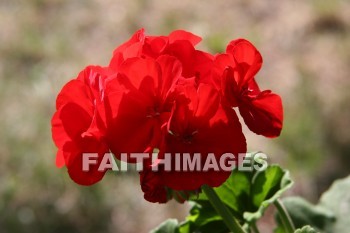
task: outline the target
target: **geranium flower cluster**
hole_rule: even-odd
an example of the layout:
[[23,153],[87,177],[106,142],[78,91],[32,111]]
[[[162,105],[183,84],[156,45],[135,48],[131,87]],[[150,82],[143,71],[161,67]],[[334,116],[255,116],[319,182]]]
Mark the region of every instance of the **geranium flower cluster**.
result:
[[[52,119],[52,137],[58,149],[55,163],[59,167],[66,166],[71,179],[80,185],[91,185],[101,180],[107,171],[98,170],[98,163],[92,165],[88,172],[82,169],[83,153],[97,153],[99,163],[105,153],[112,152],[116,158],[121,159],[122,152],[128,154],[138,152],[151,153],[157,150],[160,160],[167,153],[199,153],[204,157],[211,153],[218,159],[225,153],[245,153],[247,149],[245,137],[235,109],[237,108],[249,129],[257,134],[272,138],[278,136],[281,132],[283,117],[281,98],[269,90],[261,91],[254,78],[262,65],[262,58],[259,52],[249,41],[242,39],[233,40],[228,45],[225,53],[214,55],[194,48],[202,39],[189,32],[178,30],[174,31],[167,36],[147,36],[141,28],[129,40],[115,49],[109,65],[105,67],[97,66],[88,66],[80,72],[78,76],[66,84],[57,96],[56,111]],[[144,168],[140,173],[140,181],[145,200],[163,203],[174,197],[178,199],[189,192],[198,190],[204,184],[214,187],[220,186],[230,175],[230,171],[166,171],[161,167],[155,172],[150,168],[157,163],[147,158],[144,163]],[[135,158],[127,157],[127,163],[136,163]]]

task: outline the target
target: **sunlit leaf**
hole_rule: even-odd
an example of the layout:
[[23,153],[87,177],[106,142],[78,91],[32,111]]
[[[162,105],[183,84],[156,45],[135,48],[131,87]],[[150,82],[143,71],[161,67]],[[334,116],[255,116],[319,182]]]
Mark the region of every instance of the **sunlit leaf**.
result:
[[293,233],[318,233],[316,230],[309,226],[304,226],[303,228],[299,229],[298,229]]
[[[322,206],[318,205],[314,205],[310,203],[304,199],[300,197],[290,197],[283,199],[283,203],[291,218],[296,228],[300,228],[306,225],[309,225],[319,231],[327,233],[332,231],[327,231],[327,226],[331,225],[335,221],[335,217],[331,210]],[[278,225],[282,225],[277,216],[278,221]]]
[[149,232],[152,233],[175,233],[177,232],[178,224],[178,220],[176,219],[169,219],[159,225],[158,227],[151,231]]
[[[231,175],[224,184],[217,188],[215,190],[220,198],[229,208],[235,217],[242,222],[252,223],[261,217],[268,206],[280,197],[285,191],[291,187],[293,183],[289,176],[289,172],[276,165],[269,166],[263,171],[256,172],[255,170],[249,171],[242,171],[234,170]],[[202,193],[197,197],[191,199],[200,204],[208,202],[206,195]]]
[[325,207],[329,209],[335,214],[336,220],[333,225],[327,227],[328,232],[345,233],[349,233],[350,207],[350,175],[346,178],[335,181],[328,191],[323,194],[320,199],[320,205]]
[[193,232],[210,233],[215,232],[220,233],[224,233],[228,232],[228,230],[222,219],[216,212],[209,202],[203,202],[202,205],[194,203],[190,211],[190,215],[187,217],[185,222],[180,225],[179,229],[179,233],[189,233]]

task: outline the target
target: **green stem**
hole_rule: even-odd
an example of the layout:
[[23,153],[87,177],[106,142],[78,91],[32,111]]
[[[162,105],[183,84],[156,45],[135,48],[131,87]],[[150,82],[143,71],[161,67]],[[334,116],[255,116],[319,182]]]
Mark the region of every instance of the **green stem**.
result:
[[245,232],[242,228],[238,222],[233,216],[232,214],[225,205],[220,199],[213,188],[207,185],[203,185],[202,188],[203,192],[205,193],[208,198],[210,202],[217,212],[222,218],[225,223],[231,232],[235,233],[245,233]]
[[278,213],[286,230],[287,233],[294,233],[295,229],[294,225],[289,215],[282,202],[281,202],[278,198],[274,203],[278,211]]
[[254,233],[260,233],[258,228],[257,227],[256,222],[252,222],[251,226],[251,230],[252,229]]

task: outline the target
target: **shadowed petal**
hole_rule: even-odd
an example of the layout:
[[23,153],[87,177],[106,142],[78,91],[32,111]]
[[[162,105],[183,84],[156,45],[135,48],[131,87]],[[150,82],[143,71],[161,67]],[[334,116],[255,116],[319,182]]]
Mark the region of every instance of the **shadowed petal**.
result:
[[262,91],[257,97],[247,100],[246,100],[239,105],[239,111],[243,118],[249,129],[257,134],[262,135],[273,138],[279,136],[282,128],[283,120],[283,111],[282,102],[280,96],[274,94],[269,91]]

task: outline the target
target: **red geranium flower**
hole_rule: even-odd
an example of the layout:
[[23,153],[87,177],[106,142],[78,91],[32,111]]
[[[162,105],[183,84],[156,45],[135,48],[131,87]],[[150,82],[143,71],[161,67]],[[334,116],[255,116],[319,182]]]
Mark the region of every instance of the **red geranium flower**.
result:
[[[192,192],[196,193],[204,183],[212,187],[220,186],[232,172],[222,165],[222,159],[228,154],[237,156],[224,161],[225,165],[235,163],[239,153],[245,153],[247,148],[241,125],[233,107],[238,107],[246,124],[253,132],[269,137],[275,137],[279,135],[282,127],[283,115],[282,103],[280,97],[268,90],[261,92],[254,77],[261,67],[262,63],[261,55],[251,43],[243,39],[234,40],[227,45],[226,53],[215,56],[196,49],[196,44],[200,42],[201,38],[189,32],[178,30],[171,33],[167,36],[147,36],[141,28],[129,40],[114,50],[113,56],[108,67],[88,66],[80,73],[76,79],[69,82],[63,87],[57,98],[56,111],[52,119],[52,137],[58,149],[56,160],[57,167],[66,166],[70,177],[79,184],[90,185],[102,179],[107,170],[99,170],[102,159],[107,152],[112,151],[118,159],[122,159],[124,154],[128,155],[127,162],[136,163],[139,158],[130,157],[134,153],[146,152],[149,156],[153,151],[159,151],[157,161],[151,161],[142,157],[144,170],[140,172],[140,181],[145,200],[152,202],[164,203],[173,198],[183,202]],[[177,158],[176,153],[192,161],[199,156],[199,167],[194,170],[185,170],[183,163],[180,170],[174,168]],[[83,171],[83,153],[97,153],[97,162],[90,165],[89,171]],[[171,155],[171,170],[167,170],[162,161],[166,159],[167,154]],[[218,165],[205,170],[209,158],[215,160],[208,163]],[[153,171],[156,166],[159,171]]]
[[[204,183],[215,188],[220,185],[227,179],[232,170],[226,171],[218,165],[219,170],[210,169],[204,172],[209,153],[214,155],[216,163],[220,164],[220,158],[226,153],[230,153],[236,156],[240,153],[246,153],[246,142],[238,119],[235,113],[232,109],[225,109],[220,103],[220,97],[218,92],[209,84],[195,84],[194,78],[193,80],[186,79],[183,83],[179,83],[176,88],[177,93],[175,103],[172,109],[171,116],[167,125],[159,153],[160,159],[164,159],[166,153],[170,153],[173,157],[176,153],[189,153],[192,160],[196,153],[200,153],[200,166],[195,171],[185,170],[176,171],[173,166],[170,172],[164,170],[161,174],[164,185],[175,190],[198,190]],[[174,165],[174,156],[172,165]]]
[[[131,58],[126,61],[120,66],[118,76],[107,84],[105,104],[107,128],[107,139],[112,152],[120,159],[122,153],[144,152],[152,152],[154,147],[158,146],[160,139],[162,125],[166,122],[169,117],[172,105],[172,93],[173,85],[181,76],[181,63],[175,58],[167,55],[163,55],[156,59]],[[128,158],[128,162],[136,162],[136,159]]]
[[196,50],[194,46],[200,42],[201,38],[189,32],[182,30],[176,30],[172,32],[167,36],[149,36],[145,35],[144,29],[140,29],[126,42],[114,50],[112,58],[109,65],[113,70],[119,71],[119,68],[123,62],[129,58],[137,57],[158,59],[157,58],[162,55],[170,55],[176,57],[181,63],[183,68],[182,71],[182,75],[187,78],[197,75],[206,75],[210,70],[213,60],[213,56],[200,50]]
[[163,175],[163,171],[153,171],[151,165],[140,172],[140,182],[141,188],[144,194],[144,199],[150,202],[155,203],[165,203],[174,198],[177,202],[182,203],[188,200],[191,196],[200,194],[200,189],[194,190],[175,190],[168,188],[165,184]]
[[229,43],[226,50],[226,54],[221,54],[216,57],[214,63],[214,82],[217,88],[221,90],[225,99],[231,107],[238,107],[243,118],[249,129],[257,134],[263,135],[267,137],[275,137],[279,136],[282,128],[283,120],[283,111],[281,98],[269,90],[261,91],[258,86],[254,78],[256,74],[260,69],[262,65],[262,57],[258,51],[249,41],[242,39],[238,39]]
[[152,171],[151,168],[146,168],[142,171],[140,173],[140,182],[141,188],[144,193],[144,199],[150,202],[157,203],[165,203],[171,198],[169,197],[168,196],[168,191],[165,185],[164,184],[162,176],[157,172]]
[[98,164],[92,165],[90,171],[83,171],[82,163],[83,153],[98,153],[100,162],[104,153],[109,151],[104,139],[104,131],[102,123],[101,116],[97,111],[98,106],[102,104],[102,97],[103,83],[108,71],[102,67],[94,66],[89,66],[79,73],[77,79],[72,80],[65,85],[57,97],[56,104],[56,111],[51,121],[52,127],[52,136],[55,143],[58,148],[58,152],[56,158],[56,164],[59,168],[65,165],[72,180],[81,185],[90,185],[97,182],[102,179],[106,171],[98,171]]

